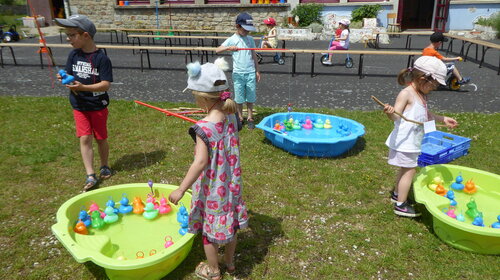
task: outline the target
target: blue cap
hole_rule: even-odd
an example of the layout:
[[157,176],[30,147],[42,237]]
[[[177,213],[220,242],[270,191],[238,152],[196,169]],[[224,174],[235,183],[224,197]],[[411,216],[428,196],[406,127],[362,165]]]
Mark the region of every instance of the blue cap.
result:
[[248,31],[256,31],[256,29],[253,25],[253,19],[251,15],[247,13],[241,13],[237,16],[236,20],[236,24],[240,25],[243,28]]
[[96,32],[96,27],[88,17],[84,15],[73,15],[65,19],[55,19],[56,24],[63,27],[75,28],[79,28],[84,31],[88,33],[93,38]]

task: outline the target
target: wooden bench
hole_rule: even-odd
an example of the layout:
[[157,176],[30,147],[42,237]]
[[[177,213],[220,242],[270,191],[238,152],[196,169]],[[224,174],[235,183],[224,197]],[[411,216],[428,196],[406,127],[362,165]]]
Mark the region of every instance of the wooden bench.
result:
[[[224,40],[230,37],[228,36],[202,36],[190,35],[192,36],[186,35],[151,35],[135,34],[131,34],[127,36],[132,39],[132,44],[135,45],[135,39],[137,39],[139,45],[141,45],[140,38],[147,38],[149,43],[149,39],[152,38],[154,43],[154,38],[160,38],[165,39],[165,46],[167,46],[166,41],[169,40],[169,46],[172,47],[172,39],[198,39],[198,46],[204,47],[204,40],[212,40],[211,47],[217,47],[220,45],[218,40]],[[282,50],[286,48],[286,42],[292,39],[285,37],[281,37],[277,39],[282,42],[281,46]],[[261,38],[253,37],[255,41],[256,40],[261,40]],[[189,44],[192,45],[191,41],[189,41]]]
[[[456,39],[462,41],[461,51],[460,49],[459,55],[463,57],[466,62],[471,45],[476,45],[476,51],[475,55],[477,61],[478,59],[478,49],[480,45],[482,48],[482,53],[481,58],[479,64],[479,68],[481,68],[484,61],[485,55],[488,49],[495,49],[500,50],[500,45],[495,43],[477,39],[468,38],[461,36],[449,34],[444,34],[451,39],[449,43],[446,52],[447,55],[451,51],[453,51],[453,41]],[[497,72],[498,76],[500,73],[500,58],[499,60],[499,66]],[[465,51],[465,47],[468,43],[469,45]]]
[[[205,30],[183,29],[150,29],[128,28],[95,28],[99,32],[110,32],[110,43],[113,44],[113,35],[115,35],[116,41],[118,43],[120,43],[118,36],[118,32],[121,32],[121,43],[124,43],[124,38],[123,34],[125,34],[125,38],[127,39],[127,43],[129,43],[128,38],[128,33],[133,32],[142,32],[154,35],[154,33],[168,33],[173,32],[179,34],[185,33],[189,35],[197,33],[210,33],[216,36],[220,33],[234,33],[234,30],[230,31],[218,30]],[[60,38],[60,42],[63,43],[63,38],[62,34],[64,33],[65,28],[60,28],[59,33]]]
[[[372,50],[319,50],[297,49],[291,49],[287,50],[280,50],[280,52],[288,53],[293,55],[291,73],[293,77],[296,73],[296,54],[311,54],[311,77],[314,76],[314,70],[315,54],[325,54],[329,53],[336,54],[359,54],[358,71],[358,76],[363,79],[363,59],[365,55],[385,55],[390,56],[399,55],[408,56],[407,67],[412,66],[414,55],[419,55],[422,53],[415,51],[394,51]],[[196,51],[201,52],[201,63],[203,63],[205,57],[208,62],[208,53],[217,50],[213,47],[174,47],[152,46],[134,46],[112,45],[97,45],[97,47],[105,50],[108,49],[112,49],[139,50],[141,55],[141,71],[143,71],[143,54],[146,54],[148,63],[149,70],[151,67],[149,52],[151,50],[158,50],[162,51],[167,50],[177,50],[185,52],[185,61],[186,65],[189,61],[193,62],[192,52]],[[3,47],[33,47],[41,49],[43,45],[35,43],[0,43],[0,53]],[[46,44],[51,52],[50,48],[72,48],[72,46],[68,44]],[[267,53],[273,53],[277,51],[273,49],[264,50],[259,50],[259,52]],[[14,57],[14,53],[11,48],[11,52]],[[41,59],[42,69],[43,67],[43,62]],[[3,58],[1,67],[3,67]],[[189,55],[190,60],[187,59]],[[41,53],[40,58],[42,59]]]

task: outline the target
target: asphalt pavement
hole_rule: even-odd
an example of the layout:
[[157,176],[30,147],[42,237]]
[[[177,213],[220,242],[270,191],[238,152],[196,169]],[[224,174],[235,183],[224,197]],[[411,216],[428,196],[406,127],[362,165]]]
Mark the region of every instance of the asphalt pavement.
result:
[[[340,108],[348,110],[375,110],[380,108],[369,97],[374,95],[384,102],[393,103],[402,87],[397,84],[396,77],[399,71],[407,66],[407,56],[365,55],[363,65],[364,79],[358,76],[359,55],[353,55],[354,67],[349,69],[344,66],[345,55],[334,55],[334,65],[329,67],[321,65],[320,58],[317,54],[314,59],[316,76],[311,77],[310,72],[312,54],[297,54],[297,75],[291,76],[292,60],[291,56],[286,56],[284,65],[275,64],[271,56],[265,56],[261,65],[262,79],[257,86],[257,106],[286,108],[288,103],[292,103],[295,110],[304,110],[308,108]],[[152,69],[140,70],[140,55],[129,50],[107,50],[107,51],[113,65],[114,82],[109,92],[112,99],[151,101],[194,102],[192,95],[181,91],[186,87],[187,79],[183,51],[166,55],[162,52],[150,53]],[[487,50],[484,66],[479,69],[475,54],[475,47],[471,47],[467,61],[456,64],[463,76],[470,76],[472,80],[470,85],[463,86],[460,91],[440,90],[433,92],[429,99],[429,108],[434,111],[443,112],[470,112],[493,113],[500,112],[500,81],[498,72],[499,50]],[[34,48],[14,48],[18,65],[15,67],[8,48],[3,49],[4,68],[0,68],[0,95],[21,96],[64,96],[69,92],[57,82],[52,89],[53,80],[44,57],[45,68],[41,70],[39,57]],[[286,47],[290,49],[327,49],[328,41],[288,41]],[[382,50],[403,50],[406,38],[402,36],[398,38],[391,38],[391,45],[381,45]],[[62,68],[70,49],[57,48],[53,50],[56,63]],[[413,36],[412,50],[420,50],[428,44],[428,36]],[[96,35],[97,44],[109,44],[110,36],[105,33]],[[48,43],[59,43],[59,36],[51,36],[46,38]],[[460,42],[454,42],[454,53],[447,56],[456,56],[460,48]],[[351,44],[351,49],[365,49],[362,43]],[[36,42],[36,39],[25,39],[21,42]],[[226,58],[231,66],[231,57],[225,53]],[[210,56],[209,60],[213,62],[217,56]],[[227,73],[231,85],[231,74]],[[52,68],[52,76],[57,71]],[[197,53],[193,59],[198,59]]]

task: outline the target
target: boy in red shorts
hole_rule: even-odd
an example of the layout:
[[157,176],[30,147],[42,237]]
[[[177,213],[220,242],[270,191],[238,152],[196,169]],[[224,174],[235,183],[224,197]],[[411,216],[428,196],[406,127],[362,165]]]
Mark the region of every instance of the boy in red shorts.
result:
[[[95,26],[85,15],[73,15],[66,19],[55,19],[58,25],[66,28],[67,41],[75,48],[69,54],[65,69],[68,74],[74,76],[75,81],[65,86],[70,89],[69,99],[73,109],[77,136],[80,140],[80,148],[85,169],[87,174],[83,190],[87,191],[96,186],[98,179],[94,171],[93,162],[94,158],[93,145],[93,138],[96,139],[101,164],[99,179],[106,179],[112,176],[112,172],[108,165],[109,146],[107,139],[107,124],[109,97],[107,92],[113,79],[111,62],[104,52],[96,47],[93,38],[96,32]],[[57,78],[61,80],[59,73]]]

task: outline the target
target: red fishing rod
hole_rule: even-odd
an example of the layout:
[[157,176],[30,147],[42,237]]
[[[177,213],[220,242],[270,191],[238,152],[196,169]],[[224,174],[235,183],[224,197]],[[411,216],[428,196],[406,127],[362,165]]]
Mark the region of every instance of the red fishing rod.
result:
[[157,110],[164,113],[168,115],[174,116],[181,119],[194,123],[197,123],[197,121],[188,117],[184,116],[180,114],[174,113],[164,109],[157,107],[151,105],[137,100],[134,100],[135,103]]

